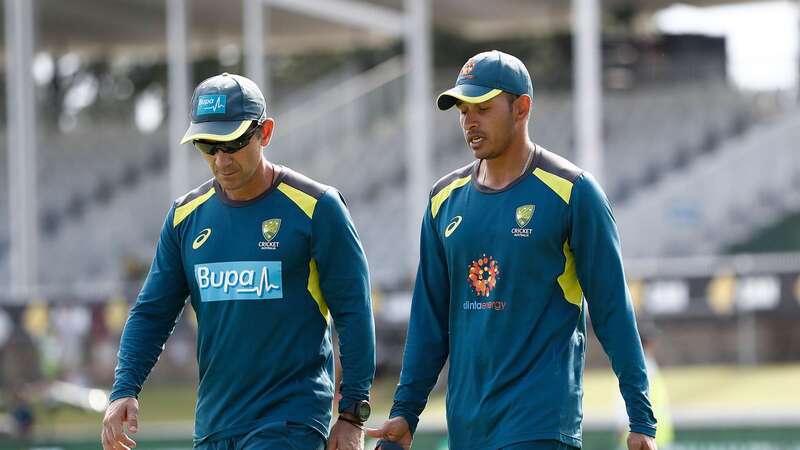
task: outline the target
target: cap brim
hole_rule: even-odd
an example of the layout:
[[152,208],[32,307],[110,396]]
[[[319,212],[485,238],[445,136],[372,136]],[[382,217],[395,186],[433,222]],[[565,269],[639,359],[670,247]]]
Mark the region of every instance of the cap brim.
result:
[[448,90],[440,94],[437,99],[437,105],[440,110],[447,110],[454,106],[458,100],[465,102],[474,104],[490,100],[500,94],[503,90],[474,85],[462,84]]
[[242,121],[222,121],[210,122],[192,123],[179,143],[184,144],[193,140],[203,140],[224,142],[234,140],[241,136],[249,128],[253,121],[249,119]]

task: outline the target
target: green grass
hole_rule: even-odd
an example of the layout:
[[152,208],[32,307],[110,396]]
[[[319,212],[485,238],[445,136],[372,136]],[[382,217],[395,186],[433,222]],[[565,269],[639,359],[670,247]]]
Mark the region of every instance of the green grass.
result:
[[[662,370],[673,410],[711,409],[750,411],[757,409],[764,410],[779,410],[795,408],[800,404],[800,390],[793,388],[800,376],[800,364],[754,367],[715,366],[668,368]],[[595,370],[586,372],[584,406],[588,413],[605,414],[613,411],[618,390],[616,378],[609,370]]]
[[[795,389],[796,381],[800,379],[800,364],[749,368],[720,366],[662,369],[674,411],[713,411],[736,412],[790,410],[800,404],[800,389]],[[190,432],[194,413],[195,387],[190,385],[155,385],[147,384],[140,398],[140,419],[141,435],[173,435]],[[50,410],[40,406],[37,410],[39,435],[45,437],[85,436],[99,433],[102,415],[65,408]],[[590,370],[585,375],[585,387],[584,408],[587,419],[595,417],[605,418],[614,413],[618,406],[616,396],[618,391],[616,377],[608,370]],[[388,377],[376,381],[372,393],[374,412],[373,418],[378,424],[390,409],[397,378]],[[422,425],[437,426],[444,422],[445,408],[443,394],[433,395],[422,417]]]

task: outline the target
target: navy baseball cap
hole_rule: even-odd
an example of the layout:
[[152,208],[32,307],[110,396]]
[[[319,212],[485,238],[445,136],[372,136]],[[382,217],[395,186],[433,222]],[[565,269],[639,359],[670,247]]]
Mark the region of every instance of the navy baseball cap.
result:
[[468,60],[463,67],[456,81],[456,85],[438,96],[437,105],[440,110],[446,110],[455,105],[458,100],[469,103],[480,103],[491,99],[503,92],[507,92],[516,95],[526,94],[533,98],[533,88],[531,79],[526,67],[518,58],[503,52],[493,50],[488,52],[479,53]]
[[181,140],[181,144],[198,139],[223,142],[237,139],[248,129],[253,121],[262,122],[266,117],[266,105],[264,97],[257,85],[252,80],[239,75],[224,73],[205,80],[198,85],[193,94],[191,104],[191,119],[190,126]]

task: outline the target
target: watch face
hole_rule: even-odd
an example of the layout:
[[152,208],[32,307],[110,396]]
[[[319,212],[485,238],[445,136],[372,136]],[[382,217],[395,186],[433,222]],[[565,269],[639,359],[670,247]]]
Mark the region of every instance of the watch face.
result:
[[366,401],[361,401],[357,408],[357,414],[362,421],[366,421],[370,416],[371,412],[371,408],[370,404]]

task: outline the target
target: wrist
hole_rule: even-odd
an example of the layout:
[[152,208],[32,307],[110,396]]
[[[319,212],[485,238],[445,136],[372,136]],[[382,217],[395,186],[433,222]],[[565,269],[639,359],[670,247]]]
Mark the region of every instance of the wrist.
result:
[[411,434],[414,435],[418,424],[419,420],[418,416],[410,413],[398,412],[394,411],[389,415],[390,419],[394,418],[398,418],[403,419],[408,427]]
[[339,413],[338,420],[346,422],[352,426],[356,427],[360,430],[364,430],[364,422],[359,420],[356,416],[347,412]]
[[350,402],[344,401],[340,403],[339,410],[339,415],[363,425],[369,418],[371,413],[371,406],[367,400],[357,400],[359,401]]

